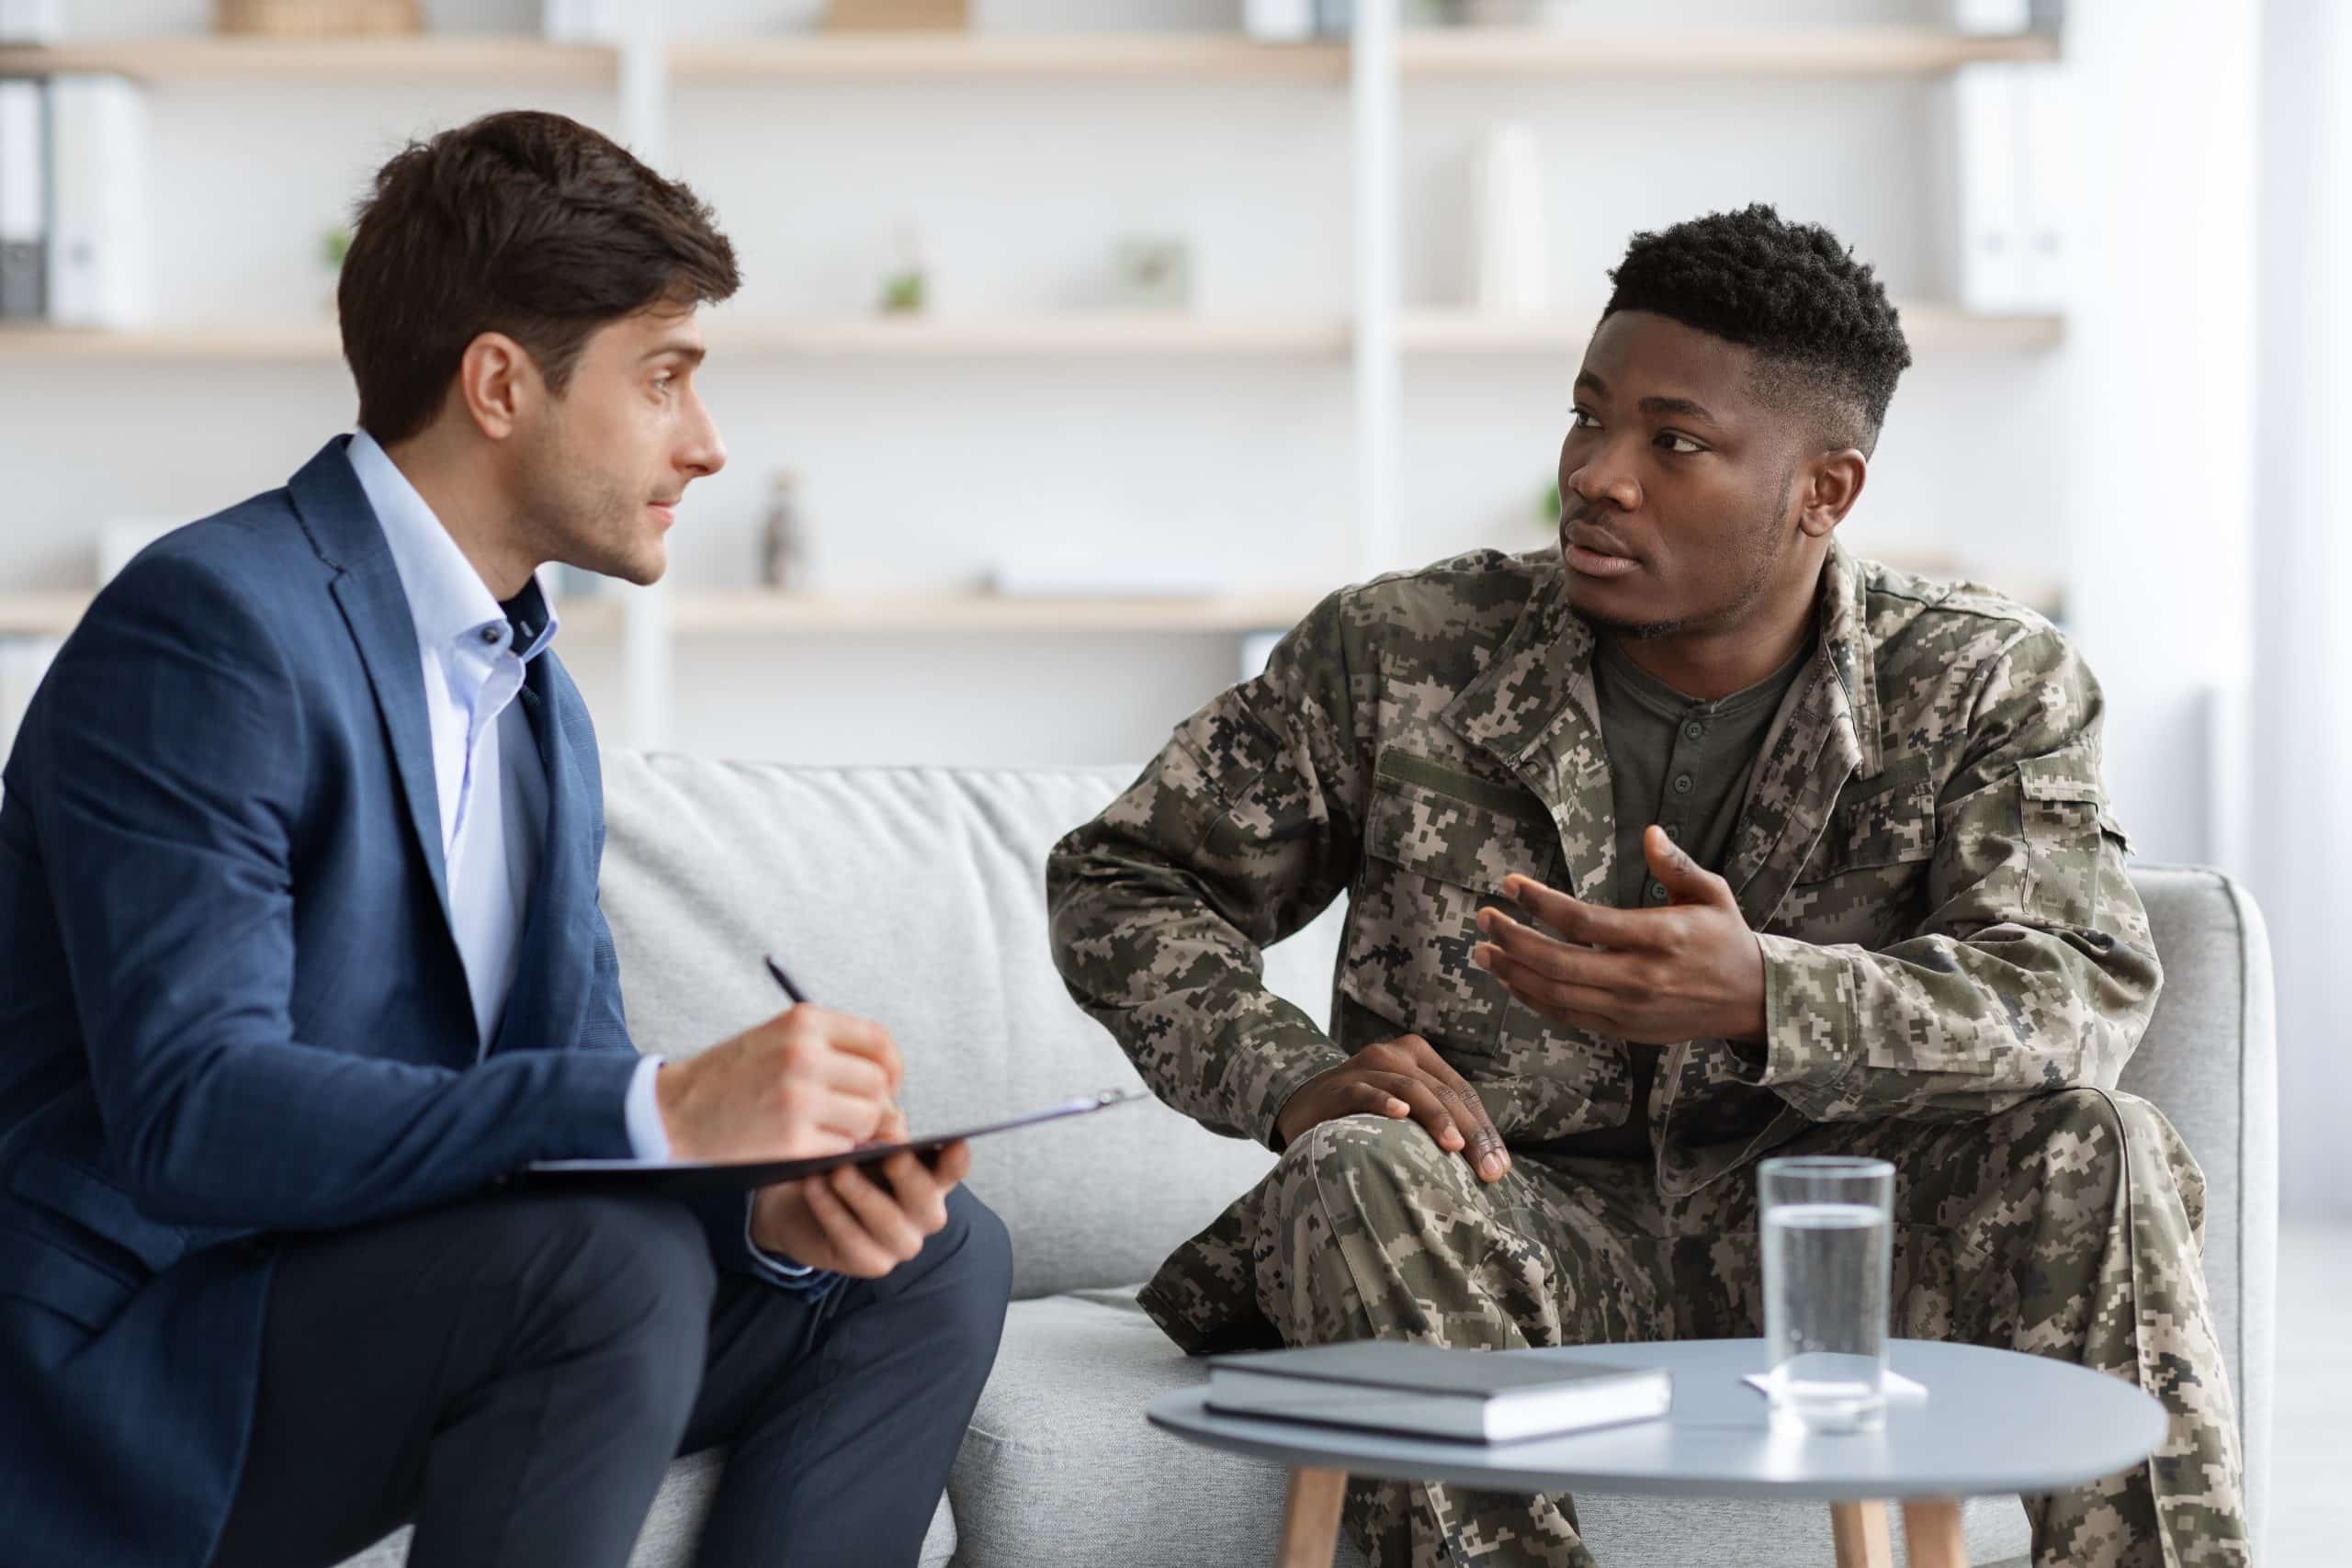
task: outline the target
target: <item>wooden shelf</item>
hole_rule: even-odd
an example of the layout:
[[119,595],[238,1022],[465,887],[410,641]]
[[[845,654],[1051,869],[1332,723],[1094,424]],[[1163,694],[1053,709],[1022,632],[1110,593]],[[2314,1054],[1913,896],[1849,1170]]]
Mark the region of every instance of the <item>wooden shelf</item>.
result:
[[[812,32],[733,39],[683,39],[669,45],[670,69],[679,82],[744,83],[907,78],[1201,78],[1343,83],[1350,68],[1344,42],[1264,44],[1237,33],[1134,33],[1102,35]],[[1885,28],[1774,31],[1585,31],[1508,28],[1408,28],[1399,39],[1399,71],[1412,77],[1609,74],[1713,75],[1870,75],[1936,73],[1975,62],[2055,60],[2059,47],[2050,35],[1969,36],[1927,29]],[[89,40],[48,48],[0,48],[0,74],[95,71],[148,80],[407,81],[421,78],[610,85],[617,76],[617,51],[609,46],[554,44],[528,35],[429,34],[368,38],[283,39],[198,34]]]
[[1348,51],[1340,43],[1267,44],[1237,34],[1136,33],[1092,36],[993,34],[964,32],[817,33],[755,38],[676,40],[670,48],[671,70],[679,81],[745,83],[901,78],[1174,78],[1269,79],[1341,83],[1348,74]]
[[1312,593],[1239,595],[1204,599],[1138,599],[1007,597],[978,593],[920,595],[834,596],[747,592],[677,592],[671,604],[672,625],[679,637],[751,635],[1099,633],[1230,633],[1290,627],[1317,602]]
[[0,358],[24,358],[153,362],[320,361],[340,359],[340,338],[334,322],[222,322],[117,329],[38,327],[0,329]]
[[1921,28],[1875,28],[1759,31],[1655,29],[1598,32],[1515,28],[1408,29],[1398,39],[1399,70],[1408,77],[1611,74],[1810,76],[1929,74],[1984,62],[2052,61],[2060,57],[2056,39],[2047,34],[1974,36]]
[[93,597],[88,592],[54,591],[7,593],[0,596],[0,637],[61,637],[72,631]]
[[[1143,355],[1337,357],[1351,352],[1354,331],[1345,317],[1218,316],[1185,312],[1070,311],[1031,314],[812,319],[713,318],[706,330],[721,364],[732,356],[829,357],[854,356],[1028,358]],[[117,331],[25,327],[0,331],[0,357],[150,362],[334,361],[341,352],[333,322],[173,324]],[[1599,313],[1595,309],[1521,317],[1445,310],[1411,310],[1399,314],[1399,348],[1418,355],[1551,355],[1582,350]],[[2027,353],[2054,347],[2064,339],[2064,319],[2056,315],[1984,315],[1937,303],[1901,303],[1904,325],[1915,350]]]
[[1165,355],[1314,356],[1342,355],[1352,342],[1352,328],[1342,317],[1217,316],[1178,311],[1073,310],[1008,315],[938,315],[797,320],[713,320],[707,329],[714,352],[795,355],[851,355],[1037,357],[1101,355]]
[[0,48],[0,74],[73,73],[115,73],[146,81],[269,80],[344,83],[378,80],[395,85],[418,78],[476,79],[503,84],[612,83],[617,79],[617,51],[606,46],[554,44],[527,35],[426,34],[402,36],[304,39],[198,34],[74,42],[49,48]]
[[[715,317],[707,323],[707,339],[722,363],[730,356],[891,356],[1057,357],[1100,355],[1339,356],[1348,352],[1353,331],[1344,317],[1217,317],[1187,312],[1070,311],[1017,315],[777,319]],[[198,323],[110,331],[27,327],[0,331],[0,357],[174,362],[334,360],[341,355],[334,323]]]
[[[774,637],[867,635],[1229,634],[1289,628],[1312,609],[1319,595],[1310,591],[1182,599],[1007,597],[983,593],[837,595],[779,594],[757,591],[683,591],[673,593],[669,609],[674,631],[680,637]],[[73,629],[92,600],[88,592],[63,591],[0,595],[0,637],[62,637]],[[617,595],[572,595],[558,601],[564,638],[607,640],[620,633],[626,608]],[[2063,607],[2063,585],[2055,579],[2016,579],[2003,588],[2019,602],[2050,615]],[[1965,575],[1951,559],[1897,553],[1882,555],[1892,566],[1938,576]]]
[[[1591,333],[1600,309],[1596,306],[1582,310],[1521,316],[1444,310],[1408,310],[1399,313],[1397,343],[1405,352],[1432,355],[1548,355],[1581,352]],[[2019,352],[2047,350],[2064,342],[2064,318],[2059,315],[1991,315],[1970,312],[1947,304],[1897,301],[1904,329],[1912,348],[1926,351]]]

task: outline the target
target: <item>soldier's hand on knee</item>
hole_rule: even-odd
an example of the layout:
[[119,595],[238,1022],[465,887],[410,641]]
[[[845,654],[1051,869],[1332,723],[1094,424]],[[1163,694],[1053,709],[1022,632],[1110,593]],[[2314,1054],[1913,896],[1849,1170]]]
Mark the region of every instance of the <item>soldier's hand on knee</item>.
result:
[[1285,1103],[1276,1118],[1276,1132],[1285,1147],[1319,1122],[1366,1113],[1419,1122],[1444,1150],[1462,1153],[1483,1181],[1498,1181],[1509,1170],[1510,1159],[1502,1140],[1474,1088],[1422,1037],[1410,1034],[1365,1047],[1348,1061],[1308,1080]]
[[1487,941],[1473,949],[1473,961],[1502,981],[1517,999],[1544,1015],[1587,1032],[1642,1043],[1667,1044],[1703,1037],[1760,1042],[1765,1029],[1765,972],[1761,949],[1724,878],[1702,869],[1656,825],[1645,834],[1645,851],[1653,874],[1669,896],[1665,907],[1623,910],[1587,903],[1521,875],[1507,879],[1503,888],[1549,931],[1490,908],[1478,911],[1478,926]]

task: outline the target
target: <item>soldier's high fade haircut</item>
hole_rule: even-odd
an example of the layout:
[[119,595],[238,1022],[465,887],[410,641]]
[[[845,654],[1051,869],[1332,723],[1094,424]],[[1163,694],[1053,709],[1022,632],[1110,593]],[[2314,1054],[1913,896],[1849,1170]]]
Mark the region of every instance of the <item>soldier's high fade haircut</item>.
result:
[[1649,311],[1758,352],[1761,395],[1779,406],[1806,408],[1822,421],[1825,449],[1848,446],[1872,453],[1898,378],[1913,361],[1895,310],[1871,267],[1821,225],[1786,222],[1770,205],[1753,204],[1737,212],[1712,213],[1663,230],[1635,233],[1622,263],[1610,275],[1614,288],[1602,317],[1623,310]]

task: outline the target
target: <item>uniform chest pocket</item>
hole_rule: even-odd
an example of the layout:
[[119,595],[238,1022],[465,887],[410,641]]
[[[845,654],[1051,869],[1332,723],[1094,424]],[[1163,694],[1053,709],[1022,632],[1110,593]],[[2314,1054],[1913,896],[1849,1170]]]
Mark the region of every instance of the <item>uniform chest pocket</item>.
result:
[[1936,799],[1927,757],[1912,757],[1891,765],[1877,778],[1854,784],[1840,797],[1827,827],[1798,880],[1812,883],[1856,872],[1912,865],[1932,860],[1936,845]]
[[1339,987],[1344,995],[1405,1031],[1419,1033],[1437,1043],[1477,1052],[1492,1046],[1510,1000],[1508,990],[1469,960],[1478,937],[1475,917],[1481,907],[1515,908],[1499,889],[1509,874],[1547,875],[1556,841],[1551,824],[1532,803],[1523,814],[1456,798],[1431,789],[1383,782],[1374,795],[1366,825],[1365,853],[1353,891]]

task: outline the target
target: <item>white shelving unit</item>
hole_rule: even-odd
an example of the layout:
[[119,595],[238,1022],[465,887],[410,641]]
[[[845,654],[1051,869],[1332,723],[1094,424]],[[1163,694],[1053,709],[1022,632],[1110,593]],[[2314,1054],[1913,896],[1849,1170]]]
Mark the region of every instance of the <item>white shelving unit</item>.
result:
[[[1353,44],[1263,45],[1237,35],[1132,33],[1111,36],[818,34],[756,39],[663,39],[660,6],[628,6],[630,32],[614,47],[557,45],[528,38],[462,36],[288,40],[200,36],[89,42],[51,49],[0,49],[0,73],[99,71],[159,84],[218,81],[392,85],[422,80],[611,86],[618,94],[620,136],[650,163],[662,164],[673,96],[706,87],[938,80],[1029,90],[1058,81],[1257,81],[1348,95],[1355,309],[1347,315],[1237,316],[1118,312],[792,320],[711,314],[708,336],[720,352],[775,358],[1071,359],[1166,356],[1345,360],[1351,371],[1355,473],[1351,557],[1367,572],[1396,564],[1400,385],[1412,358],[1572,355],[1586,342],[1598,307],[1525,319],[1401,306],[1398,147],[1401,86],[1408,81],[1596,76],[1930,76],[1980,62],[2054,59],[2048,37],[1984,38],[1898,28],[1765,32],[1401,30],[1396,0],[1359,0]],[[624,739],[639,748],[662,744],[672,653],[682,637],[1238,632],[1285,626],[1313,602],[1311,592],[1266,592],[1201,601],[1048,601],[960,596],[804,597],[654,590],[567,604],[568,629],[622,638],[629,701]],[[111,332],[0,331],[0,367],[13,361],[332,363],[339,349],[330,323],[213,321]],[[1922,299],[1903,311],[1913,344],[1927,352],[2033,353],[2059,344],[2065,326],[2059,316],[1980,316]],[[70,627],[86,594],[0,597],[0,634],[51,634]]]

